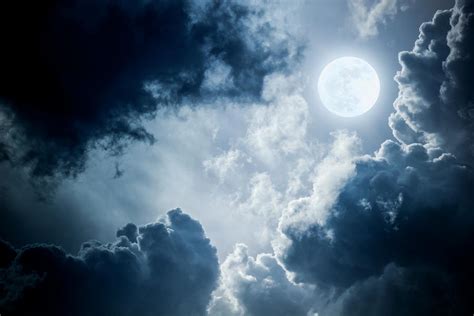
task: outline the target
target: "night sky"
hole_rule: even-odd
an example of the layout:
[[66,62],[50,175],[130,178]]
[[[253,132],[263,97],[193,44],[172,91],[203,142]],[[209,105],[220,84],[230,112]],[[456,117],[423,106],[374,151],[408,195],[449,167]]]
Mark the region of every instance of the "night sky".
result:
[[[221,0],[48,0],[44,1],[2,1],[0,9],[0,316],[59,315],[268,316],[350,316],[473,315],[474,307],[474,0]],[[341,117],[329,111],[318,94],[318,78],[327,64],[345,55],[363,59],[374,68],[380,81],[380,96],[370,111],[356,117]],[[344,98],[349,91],[332,91]],[[344,80],[363,74],[350,74]]]

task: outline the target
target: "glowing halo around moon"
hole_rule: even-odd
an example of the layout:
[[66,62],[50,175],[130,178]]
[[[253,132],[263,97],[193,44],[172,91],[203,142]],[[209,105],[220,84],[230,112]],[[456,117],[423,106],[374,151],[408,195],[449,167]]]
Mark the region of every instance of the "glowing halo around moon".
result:
[[380,91],[380,82],[377,74],[374,68],[364,60],[354,57],[342,57],[331,62],[325,66],[319,77],[318,84],[318,93],[323,104],[328,110],[337,115],[344,117],[353,117],[361,115],[365,113],[371,109],[377,101]]

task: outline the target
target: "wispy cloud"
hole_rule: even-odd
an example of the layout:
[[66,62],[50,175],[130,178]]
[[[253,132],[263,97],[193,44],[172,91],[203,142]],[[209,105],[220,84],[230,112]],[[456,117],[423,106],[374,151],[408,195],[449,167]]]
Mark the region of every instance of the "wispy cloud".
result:
[[398,11],[397,0],[378,0],[374,1],[364,0],[348,0],[349,8],[351,12],[351,20],[356,29],[357,35],[364,40],[378,35],[379,30],[379,26],[394,18]]

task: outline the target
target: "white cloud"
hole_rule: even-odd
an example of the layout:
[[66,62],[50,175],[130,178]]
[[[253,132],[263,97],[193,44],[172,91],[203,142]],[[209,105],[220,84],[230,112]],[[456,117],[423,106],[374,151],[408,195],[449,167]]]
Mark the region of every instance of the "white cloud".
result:
[[202,83],[201,88],[204,92],[226,91],[234,88],[234,82],[231,71],[233,69],[223,61],[216,58],[212,58],[209,62],[206,70],[204,73],[204,79]]
[[234,176],[238,168],[242,166],[245,162],[245,156],[240,150],[236,149],[232,149],[219,155],[213,157],[204,161],[203,165],[206,171],[215,175],[219,180],[222,184],[228,176]]
[[349,0],[349,8],[352,14],[351,19],[353,24],[356,28],[358,36],[363,39],[366,39],[378,35],[380,24],[384,24],[389,20],[394,18],[398,11],[397,0],[376,0],[374,4],[367,0]]
[[313,287],[305,285],[297,285],[289,279],[286,272],[273,255],[269,254],[260,254],[255,257],[249,256],[247,246],[243,244],[237,244],[234,250],[221,265],[220,287],[213,293],[213,298],[209,307],[208,314],[214,316],[273,315],[282,315],[305,316],[314,302]]
[[269,174],[265,173],[257,173],[250,179],[249,188],[250,192],[248,198],[241,203],[236,204],[240,213],[244,216],[249,216],[253,218],[257,218],[261,220],[263,224],[260,229],[255,232],[256,241],[264,245],[269,245],[277,231],[278,221],[281,215],[281,212],[284,206],[283,201],[283,194],[275,189]]
[[276,164],[281,159],[298,151],[304,151],[308,150],[305,138],[307,130],[308,118],[308,109],[306,101],[299,95],[292,95],[288,96],[283,96],[270,105],[257,108],[250,119],[248,130],[244,141],[251,151],[255,153],[256,158],[268,165]]
[[298,228],[303,231],[310,225],[315,223],[324,225],[326,219],[332,206],[337,199],[342,188],[345,184],[355,172],[355,166],[353,160],[360,151],[360,140],[354,133],[350,133],[343,131],[333,133],[334,141],[331,145],[328,154],[316,165],[314,176],[312,180],[312,194],[290,201],[280,221],[280,225],[285,226],[291,225]]

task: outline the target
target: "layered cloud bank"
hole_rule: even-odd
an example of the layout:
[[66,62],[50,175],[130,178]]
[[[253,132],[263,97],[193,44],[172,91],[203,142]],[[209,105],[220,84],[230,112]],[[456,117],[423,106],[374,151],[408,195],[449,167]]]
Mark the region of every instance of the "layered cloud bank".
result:
[[211,245],[199,223],[178,209],[169,212],[157,222],[140,227],[130,224],[117,232],[117,242],[106,244],[93,241],[83,244],[77,256],[68,255],[60,248],[48,245],[31,245],[18,250],[3,241],[0,242],[1,267],[0,272],[0,289],[1,293],[0,310],[3,315],[132,315],[204,315],[212,292],[216,285],[219,270],[215,248]]

